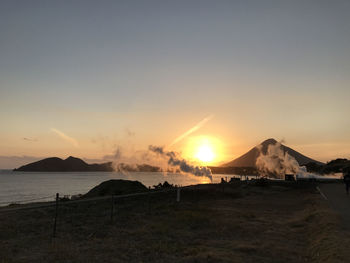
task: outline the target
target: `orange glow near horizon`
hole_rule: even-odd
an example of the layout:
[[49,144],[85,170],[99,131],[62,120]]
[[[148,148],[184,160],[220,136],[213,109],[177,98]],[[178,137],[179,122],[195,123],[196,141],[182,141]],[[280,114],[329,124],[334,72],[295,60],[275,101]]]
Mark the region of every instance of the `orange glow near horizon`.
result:
[[197,149],[197,152],[195,156],[197,159],[203,162],[210,162],[214,160],[215,155],[210,145],[204,145],[206,144],[202,145]]
[[223,155],[222,150],[221,142],[217,138],[209,136],[196,136],[188,139],[187,145],[184,151],[184,157],[193,161],[201,165],[212,165],[221,161]]

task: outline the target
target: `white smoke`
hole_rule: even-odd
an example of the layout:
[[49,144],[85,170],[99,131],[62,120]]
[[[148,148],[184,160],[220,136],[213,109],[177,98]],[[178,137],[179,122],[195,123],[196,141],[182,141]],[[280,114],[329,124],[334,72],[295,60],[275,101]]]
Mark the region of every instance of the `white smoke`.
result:
[[259,146],[260,155],[257,157],[256,164],[257,168],[261,175],[268,177],[274,177],[280,179],[284,179],[285,174],[304,174],[306,171],[306,169],[299,166],[299,165],[295,158],[283,150],[281,146],[281,142],[277,142],[274,144],[269,144],[265,155],[262,150],[262,145]]
[[163,147],[154,146],[150,145],[149,147],[149,151],[150,151],[157,154],[162,158],[167,160],[167,164],[172,167],[178,168],[181,172],[193,174],[193,175],[198,176],[206,177],[210,179],[211,182],[212,180],[212,174],[210,169],[206,167],[196,166],[190,164],[177,153],[176,153],[172,151],[165,151]]
[[122,174],[127,174],[131,171],[138,171],[141,166],[148,165],[153,166],[156,170],[158,167],[160,171],[164,172],[164,177],[167,172],[180,172],[195,175],[193,176],[205,177],[209,178],[212,182],[212,174],[210,169],[206,167],[196,166],[189,163],[189,162],[182,158],[180,154],[172,151],[168,151],[162,147],[154,146],[150,145],[147,150],[136,150],[118,145],[113,153],[103,157],[103,161],[111,161],[115,170],[124,173]]

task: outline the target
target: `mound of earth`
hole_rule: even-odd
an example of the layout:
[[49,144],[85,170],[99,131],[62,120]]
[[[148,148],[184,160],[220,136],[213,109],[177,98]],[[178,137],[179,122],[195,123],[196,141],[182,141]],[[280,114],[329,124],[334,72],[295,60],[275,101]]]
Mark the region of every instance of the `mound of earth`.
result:
[[91,189],[88,193],[83,196],[86,197],[94,197],[112,195],[119,195],[135,193],[144,192],[148,190],[148,188],[144,185],[138,181],[123,180],[119,179],[117,180],[110,180],[103,182],[97,186]]

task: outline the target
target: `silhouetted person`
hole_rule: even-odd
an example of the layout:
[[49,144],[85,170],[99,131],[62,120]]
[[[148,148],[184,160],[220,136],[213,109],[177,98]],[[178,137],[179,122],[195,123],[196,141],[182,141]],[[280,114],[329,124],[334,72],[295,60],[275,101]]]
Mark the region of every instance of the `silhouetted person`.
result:
[[346,191],[347,195],[349,195],[350,181],[350,173],[349,168],[345,173],[344,178],[344,180],[343,178],[346,187]]

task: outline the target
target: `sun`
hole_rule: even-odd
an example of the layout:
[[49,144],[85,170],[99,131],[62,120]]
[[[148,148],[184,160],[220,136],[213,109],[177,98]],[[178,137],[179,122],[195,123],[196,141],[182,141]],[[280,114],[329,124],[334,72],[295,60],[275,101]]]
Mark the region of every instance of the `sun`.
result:
[[182,156],[187,160],[197,165],[201,166],[216,165],[221,162],[224,154],[222,141],[216,137],[209,135],[198,135],[196,136],[191,136],[186,139],[186,143],[183,145]]
[[213,161],[215,156],[213,150],[210,145],[204,144],[199,146],[195,155],[195,157],[199,160],[204,163],[208,163]]

